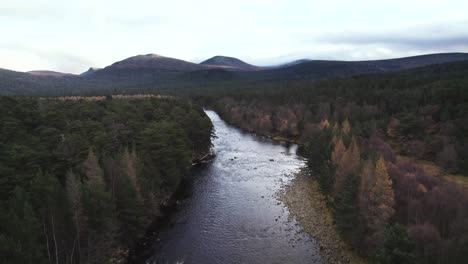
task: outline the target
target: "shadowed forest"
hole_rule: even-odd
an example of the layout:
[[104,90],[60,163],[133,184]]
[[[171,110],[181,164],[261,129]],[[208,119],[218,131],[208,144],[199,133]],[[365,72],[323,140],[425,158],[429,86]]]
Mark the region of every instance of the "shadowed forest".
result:
[[106,100],[62,100],[38,98],[0,98],[0,173],[1,177],[0,186],[0,254],[4,263],[124,263],[129,249],[133,247],[149,225],[160,213],[160,204],[164,204],[190,169],[192,162],[209,152],[211,145],[212,124],[201,108],[181,99],[142,98],[132,99],[113,99],[109,96]]

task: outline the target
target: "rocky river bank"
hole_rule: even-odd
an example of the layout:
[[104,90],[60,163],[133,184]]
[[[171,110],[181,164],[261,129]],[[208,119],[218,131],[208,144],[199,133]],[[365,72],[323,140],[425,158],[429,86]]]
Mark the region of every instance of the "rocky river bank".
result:
[[326,200],[323,194],[320,192],[318,184],[314,178],[310,176],[306,169],[302,169],[297,173],[296,177],[277,194],[277,198],[287,206],[290,212],[290,216],[299,222],[305,232],[318,241],[322,260],[324,264],[333,263],[366,263],[354,254],[349,246],[341,239],[333,222],[333,218],[331,210],[327,207]]

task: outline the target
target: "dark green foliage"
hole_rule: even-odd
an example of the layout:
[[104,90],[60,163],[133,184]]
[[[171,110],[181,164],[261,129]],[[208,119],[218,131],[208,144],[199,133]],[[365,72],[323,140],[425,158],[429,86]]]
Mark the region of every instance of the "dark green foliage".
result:
[[413,264],[416,260],[414,250],[414,242],[410,240],[407,233],[405,228],[400,225],[396,224],[387,227],[385,231],[385,235],[382,247],[377,251],[374,261],[374,263],[379,264]]
[[115,186],[117,195],[115,199],[117,216],[121,226],[119,232],[122,240],[126,245],[130,246],[134,244],[138,238],[138,234],[143,234],[145,227],[145,223],[148,222],[146,214],[144,212],[145,208],[141,201],[138,198],[137,191],[133,188],[131,183],[127,177],[120,177]]
[[348,175],[343,188],[341,192],[336,195],[335,204],[335,211],[334,215],[336,224],[338,229],[341,233],[347,240],[353,242],[351,243],[358,246],[361,235],[358,231],[363,229],[359,227],[363,225],[359,221],[359,209],[357,205],[357,200],[359,192],[359,184],[360,178],[355,175]]
[[42,228],[37,215],[30,201],[30,198],[23,188],[17,186],[13,192],[12,196],[9,200],[8,205],[9,211],[3,211],[0,217],[1,222],[0,233],[0,250],[2,263],[45,263],[45,258],[44,241],[42,237]]
[[305,152],[306,157],[307,155],[307,163],[313,174],[317,179],[323,192],[326,194],[330,194],[332,190],[334,182],[334,170],[333,166],[329,162],[331,156],[332,146],[332,129],[322,129],[324,130],[317,131],[316,134],[306,147]]
[[165,188],[172,189],[177,186],[184,173],[191,164],[191,151],[187,151],[189,149],[189,141],[185,132],[180,126],[173,122],[166,122],[156,123],[152,124],[141,133],[141,147],[143,166],[143,174],[152,189],[159,189],[161,186]]
[[[190,167],[192,158],[205,154],[211,147],[211,122],[201,109],[181,99],[163,98],[118,99],[97,101],[86,98],[61,100],[53,99],[0,97],[0,263],[71,263],[107,263],[118,248],[124,249],[133,246],[157,212],[161,199],[170,195]],[[149,190],[144,188],[148,182],[159,182]]]

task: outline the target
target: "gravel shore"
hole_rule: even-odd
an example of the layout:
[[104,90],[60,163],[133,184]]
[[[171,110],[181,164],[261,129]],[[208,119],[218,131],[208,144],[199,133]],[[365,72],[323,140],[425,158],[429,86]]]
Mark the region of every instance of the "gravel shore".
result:
[[363,260],[353,254],[349,246],[342,241],[333,222],[333,217],[329,208],[327,207],[325,198],[319,189],[318,184],[314,178],[310,176],[307,170],[303,169],[296,174],[296,176],[289,185],[283,187],[277,195],[278,199],[286,205],[290,212],[290,216],[300,223],[304,230],[306,232],[318,242],[320,250],[320,254],[324,264],[333,263],[365,263]]

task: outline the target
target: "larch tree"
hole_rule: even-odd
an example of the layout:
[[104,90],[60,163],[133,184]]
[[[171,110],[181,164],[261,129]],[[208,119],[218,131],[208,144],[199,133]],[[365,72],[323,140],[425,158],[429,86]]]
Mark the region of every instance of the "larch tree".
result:
[[369,191],[369,207],[368,209],[370,217],[369,216],[368,226],[371,231],[376,235],[383,234],[385,227],[389,220],[395,212],[394,208],[395,204],[394,191],[392,188],[392,181],[389,177],[384,159],[381,156],[377,161],[374,175],[375,179],[373,184]]
[[348,149],[346,150],[337,164],[336,175],[335,186],[334,191],[335,189],[335,194],[341,190],[343,186],[346,181],[348,175],[353,174],[357,175],[360,167],[360,151],[355,137],[353,137],[350,145]]
[[349,119],[345,119],[342,124],[342,131],[343,135],[347,135],[349,134],[351,130],[351,126],[348,120]]
[[335,143],[334,148],[331,157],[332,164],[335,166],[338,166],[344,153],[345,153],[346,149],[341,138],[342,137],[338,137],[336,144]]
[[365,221],[366,223],[370,222],[371,216],[369,211],[370,209],[370,190],[375,182],[375,166],[371,160],[366,160],[363,164],[360,174],[361,179],[360,182],[359,194],[358,199],[359,209],[361,216]]

